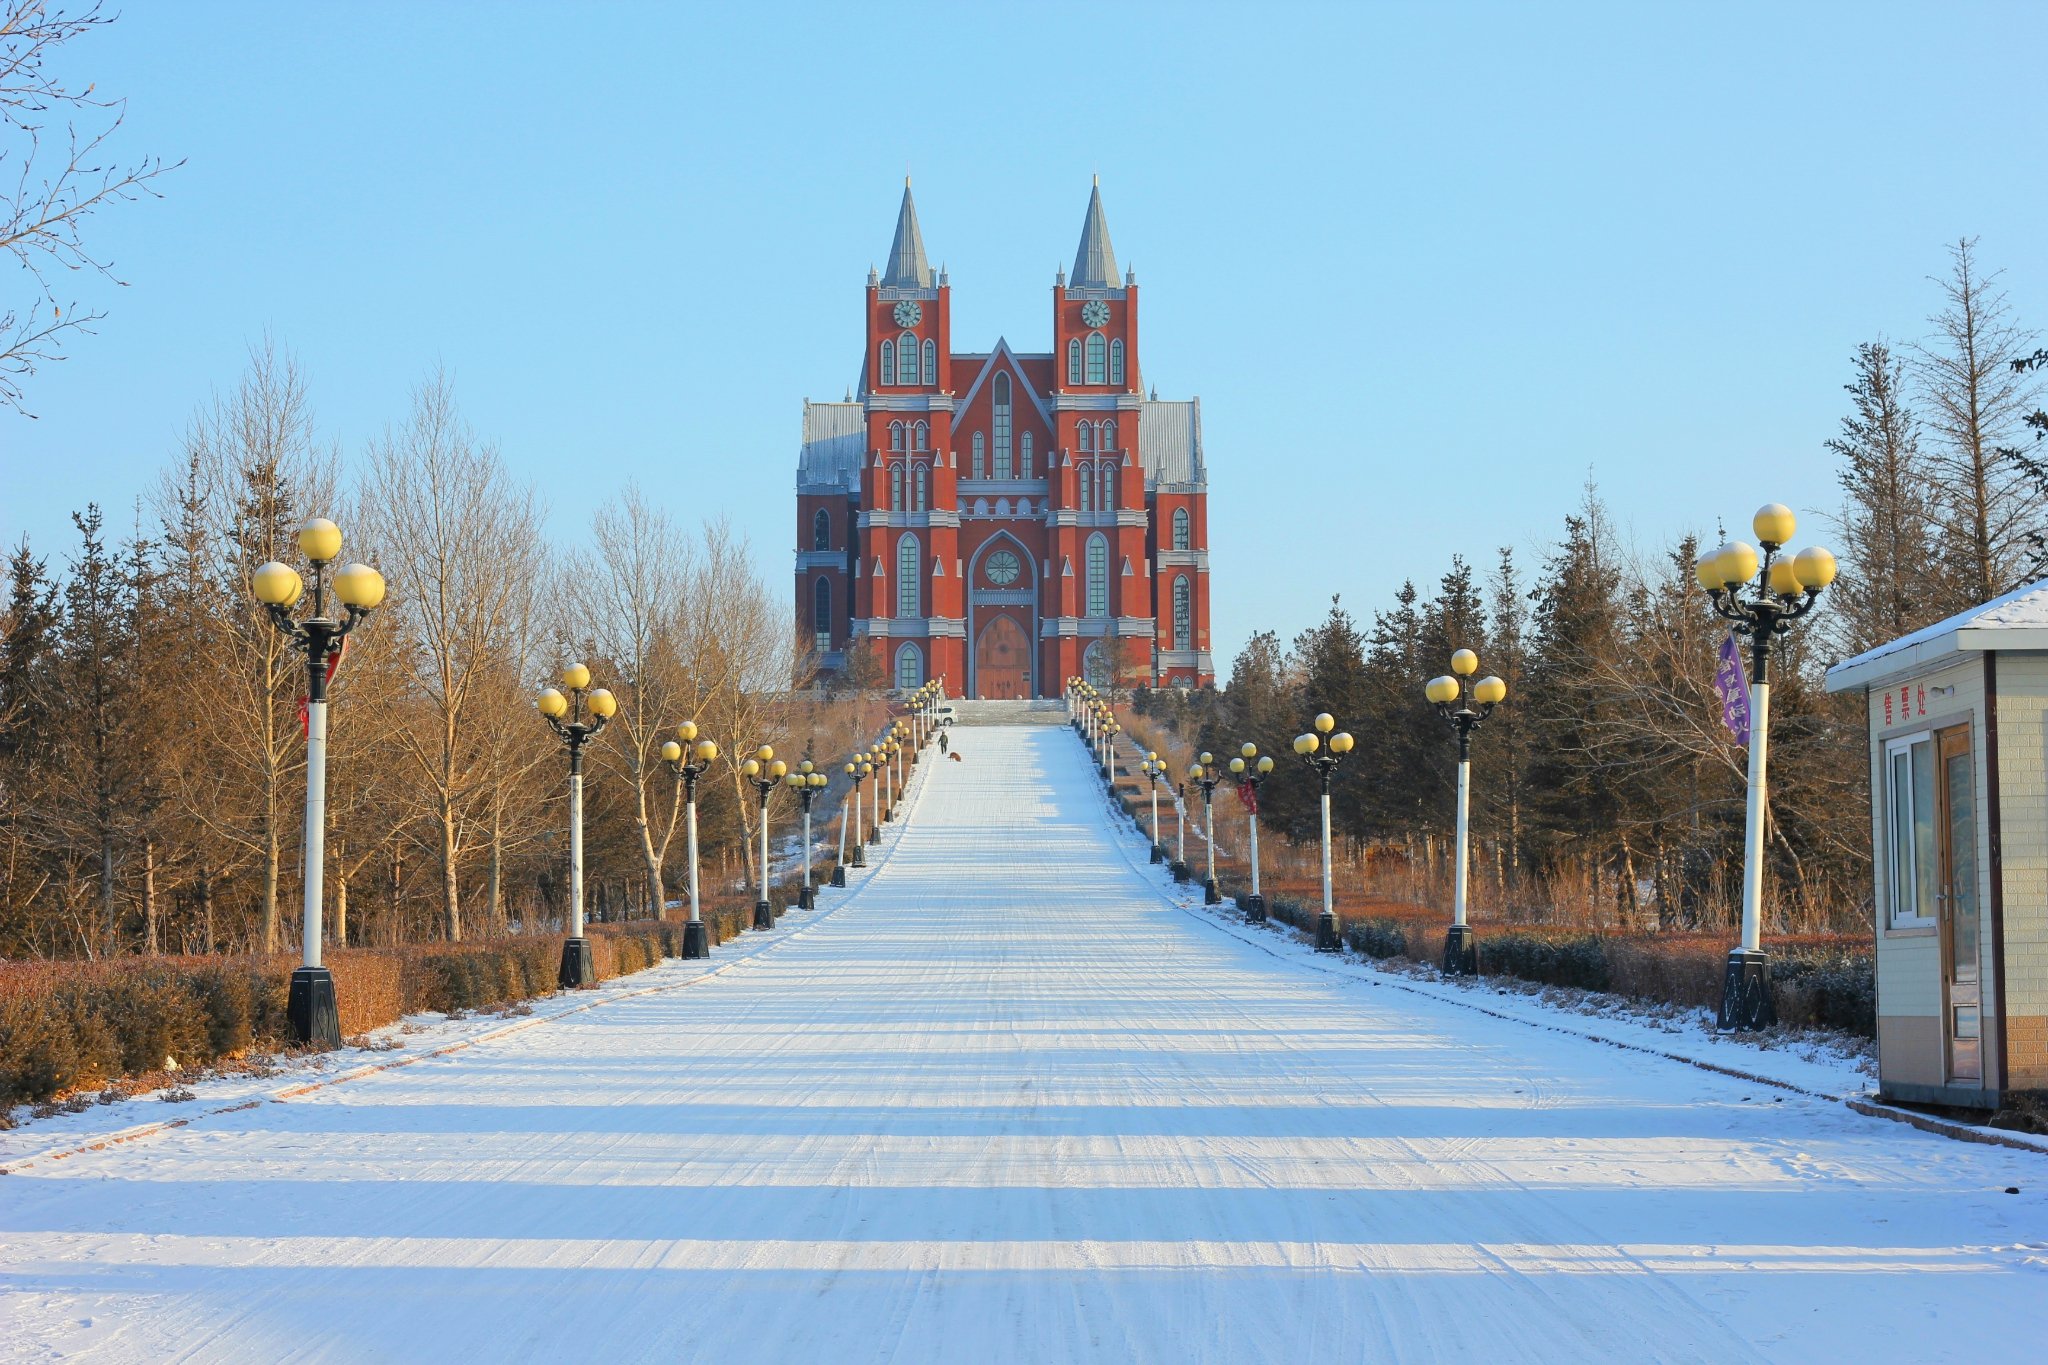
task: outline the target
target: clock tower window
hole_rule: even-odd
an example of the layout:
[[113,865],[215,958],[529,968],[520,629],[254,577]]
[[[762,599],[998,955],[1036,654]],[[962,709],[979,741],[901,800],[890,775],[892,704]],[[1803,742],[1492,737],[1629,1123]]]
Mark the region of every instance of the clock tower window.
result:
[[1109,382],[1114,385],[1122,385],[1125,381],[1124,350],[1123,342],[1119,339],[1114,339],[1110,342],[1109,359]]
[[918,356],[919,350],[917,338],[909,332],[903,332],[899,338],[897,347],[899,372],[899,383],[906,385],[916,385],[920,383]]
[[894,385],[896,381],[895,348],[891,341],[884,340],[880,345],[879,383],[883,385]]
[[1098,331],[1090,334],[1086,341],[1086,384],[1097,385],[1106,383],[1106,357],[1107,351],[1105,338]]
[[1069,385],[1080,385],[1083,381],[1082,356],[1083,352],[1082,343],[1078,337],[1069,340],[1067,347],[1067,381]]
[[923,365],[924,383],[935,385],[938,381],[938,371],[936,345],[934,340],[928,339],[923,342]]

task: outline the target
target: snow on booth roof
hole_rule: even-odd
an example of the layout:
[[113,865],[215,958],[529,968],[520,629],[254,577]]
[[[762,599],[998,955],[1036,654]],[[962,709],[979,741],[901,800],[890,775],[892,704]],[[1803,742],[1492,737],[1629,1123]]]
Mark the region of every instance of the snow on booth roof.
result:
[[2048,580],[2039,580],[1831,666],[1826,674],[1826,686],[1831,693],[1862,688],[1883,675],[1908,670],[1953,652],[2031,649],[2048,649]]

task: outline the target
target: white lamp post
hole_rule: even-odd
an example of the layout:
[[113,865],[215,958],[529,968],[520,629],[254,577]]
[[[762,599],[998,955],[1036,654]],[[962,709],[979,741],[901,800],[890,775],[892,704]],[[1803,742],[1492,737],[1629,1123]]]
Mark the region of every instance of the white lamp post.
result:
[[1335,769],[1355,745],[1349,732],[1330,733],[1335,727],[1334,717],[1322,712],[1314,718],[1312,730],[1297,737],[1293,745],[1295,753],[1318,775],[1321,792],[1321,865],[1323,908],[1318,921],[1315,950],[1319,952],[1341,952],[1341,925],[1334,911],[1332,864],[1331,778]]
[[1460,648],[1451,657],[1452,673],[1429,681],[1425,694],[1458,737],[1458,763],[1453,922],[1447,934],[1441,966],[1445,975],[1469,975],[1478,972],[1475,936],[1468,922],[1470,765],[1471,734],[1506,696],[1506,682],[1495,675],[1471,682],[1480,662],[1473,650]]
[[663,745],[662,756],[682,786],[685,796],[689,899],[689,917],[685,927],[682,956],[686,959],[700,959],[708,956],[708,932],[700,914],[699,885],[699,842],[695,792],[698,781],[718,755],[718,747],[711,739],[698,737],[698,728],[694,722],[685,722],[677,728],[678,739]]
[[570,923],[557,980],[563,989],[593,989],[597,982],[585,928],[583,877],[583,751],[588,741],[601,731],[616,712],[616,701],[608,690],[590,688],[591,670],[579,663],[566,668],[561,678],[568,694],[551,686],[540,693],[535,704],[569,753],[570,841]]

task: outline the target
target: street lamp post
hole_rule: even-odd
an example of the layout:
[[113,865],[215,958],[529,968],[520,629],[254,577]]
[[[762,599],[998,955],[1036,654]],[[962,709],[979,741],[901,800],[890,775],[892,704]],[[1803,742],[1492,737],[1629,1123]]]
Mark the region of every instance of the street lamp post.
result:
[[1229,770],[1237,780],[1238,792],[1248,814],[1252,892],[1244,908],[1245,923],[1263,923],[1267,917],[1266,907],[1260,887],[1258,807],[1258,789],[1274,770],[1274,760],[1269,756],[1260,756],[1254,743],[1247,742],[1241,746],[1240,755],[1230,761]]
[[552,686],[540,692],[535,704],[569,754],[570,852],[570,923],[558,974],[558,984],[564,989],[593,989],[597,982],[585,928],[583,881],[583,750],[590,740],[603,730],[616,710],[616,702],[609,690],[590,688],[591,671],[580,662],[565,669],[561,680],[568,694]]
[[1797,529],[1793,512],[1782,504],[1768,504],[1756,513],[1752,523],[1763,553],[1742,542],[1724,545],[1703,556],[1696,566],[1697,580],[1707,591],[1715,611],[1748,646],[1749,742],[1741,944],[1729,954],[1718,1021],[1721,1029],[1748,1030],[1776,1023],[1768,957],[1760,945],[1769,704],[1768,660],[1772,639],[1788,633],[1793,622],[1808,613],[1837,575],[1835,558],[1826,548],[1810,547],[1793,555],[1781,553]]
[[1480,662],[1473,650],[1460,648],[1451,657],[1452,672],[1429,681],[1425,695],[1457,735],[1458,749],[1454,915],[1443,950],[1442,971],[1451,976],[1476,974],[1478,968],[1475,936],[1468,922],[1470,765],[1471,735],[1506,696],[1506,682],[1495,675],[1472,682]]
[[1170,867],[1170,874],[1176,883],[1185,883],[1190,875],[1185,853],[1186,818],[1187,814],[1187,782],[1174,783],[1174,805],[1176,817],[1176,855]]
[[1121,732],[1121,725],[1112,719],[1105,722],[1103,729],[1102,757],[1103,777],[1106,786],[1113,791],[1115,783],[1115,736]]
[[882,741],[878,751],[881,763],[882,779],[878,795],[879,822],[884,823],[892,822],[893,818],[896,790],[896,783],[894,757],[896,746],[892,733]]
[[1140,765],[1140,772],[1147,780],[1150,790],[1150,831],[1151,835],[1150,862],[1155,865],[1167,861],[1159,822],[1158,799],[1158,788],[1166,773],[1166,766],[1155,752],[1148,752]]
[[[864,756],[857,754],[842,769],[852,785],[851,802],[843,801],[838,854],[832,878],[833,887],[848,886],[847,867],[865,867],[864,851],[865,827],[862,823],[861,787],[872,771]],[[847,848],[849,824],[856,828],[852,861],[848,863]]]
[[764,743],[741,767],[742,774],[757,790],[759,798],[760,848],[758,874],[759,895],[754,908],[754,930],[773,929],[775,917],[769,891],[770,881],[768,815],[770,797],[788,773],[787,764],[774,758],[774,749]]
[[1205,751],[1199,755],[1197,763],[1189,768],[1187,777],[1201,788],[1204,801],[1204,838],[1207,849],[1207,874],[1204,884],[1204,904],[1218,904],[1222,899],[1216,877],[1215,861],[1216,843],[1213,819],[1213,791],[1222,779],[1222,772],[1217,768],[1213,755]]
[[800,799],[802,812],[803,856],[803,881],[798,904],[800,910],[815,909],[816,900],[812,874],[812,836],[811,811],[814,802],[826,785],[827,779],[823,772],[816,770],[812,761],[807,759],[800,763],[797,771],[787,775],[786,782]]
[[718,755],[718,747],[711,739],[698,737],[698,728],[694,722],[685,722],[677,727],[677,739],[663,745],[662,756],[682,787],[685,799],[689,898],[689,918],[685,925],[682,955],[684,959],[700,959],[708,956],[708,932],[700,913],[699,884],[699,849],[696,798],[696,784]]
[[343,650],[342,642],[384,598],[385,582],[375,568],[353,563],[334,574],[333,591],[344,610],[339,620],[327,614],[325,574],[343,544],[341,532],[330,519],[310,518],[298,532],[298,544],[313,568],[313,614],[301,620],[290,613],[304,592],[299,573],[275,560],[255,571],[252,589],[274,626],[306,657],[307,666],[306,737],[307,792],[304,837],[302,965],[293,972],[288,991],[287,1022],[293,1042],[323,1047],[339,1047],[341,1038],[334,981],[322,958],[324,880],[325,780],[328,721],[328,684]]
[[1336,723],[1329,713],[1321,713],[1314,718],[1312,730],[1296,737],[1293,751],[1318,775],[1321,794],[1321,863],[1323,908],[1318,921],[1315,948],[1317,952],[1340,952],[1342,944],[1340,924],[1334,910],[1331,852],[1331,781],[1334,770],[1355,745],[1349,732],[1331,733]]

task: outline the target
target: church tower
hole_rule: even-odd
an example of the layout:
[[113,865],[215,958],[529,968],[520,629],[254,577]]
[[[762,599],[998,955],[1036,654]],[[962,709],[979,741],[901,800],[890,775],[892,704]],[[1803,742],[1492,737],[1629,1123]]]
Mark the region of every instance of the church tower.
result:
[[1058,697],[1066,677],[1081,673],[1105,684],[1195,687],[1212,684],[1207,618],[1206,485],[1197,401],[1162,402],[1144,393],[1138,360],[1138,290],[1133,272],[1119,274],[1099,187],[1092,188],[1070,279],[1062,270],[1055,284],[1052,350],[1016,351],[1001,337],[985,352],[954,351],[947,274],[932,268],[907,178],[884,270],[870,269],[864,297],[864,348],[857,389],[840,402],[806,402],[798,476],[797,600],[818,669],[901,690],[943,676],[954,695],[991,698]]

